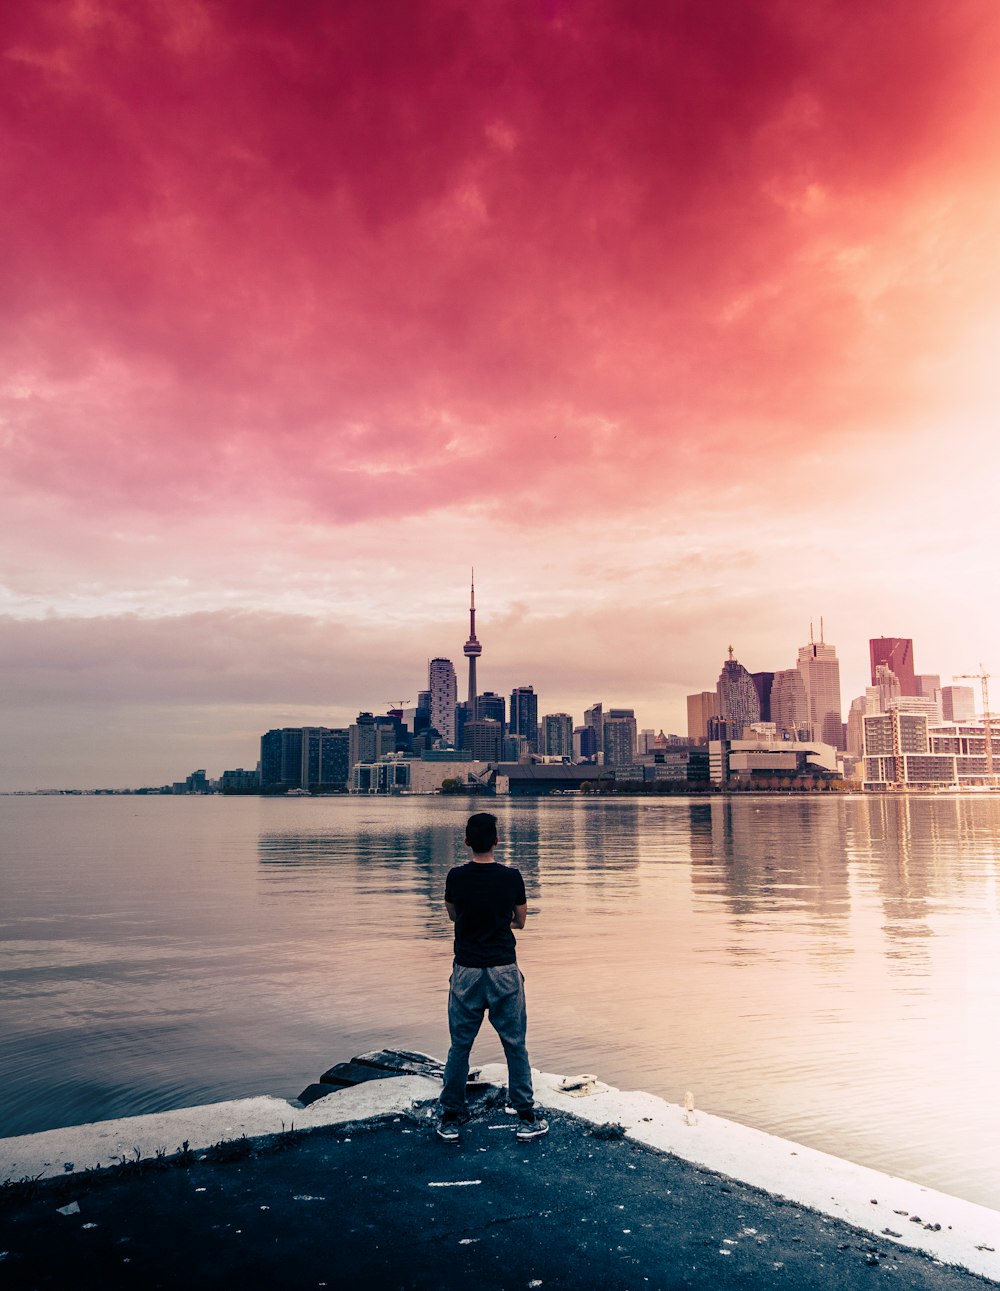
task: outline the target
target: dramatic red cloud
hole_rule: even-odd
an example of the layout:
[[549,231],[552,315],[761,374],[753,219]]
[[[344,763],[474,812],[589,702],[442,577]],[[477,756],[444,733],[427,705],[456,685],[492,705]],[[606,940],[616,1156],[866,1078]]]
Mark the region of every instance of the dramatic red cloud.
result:
[[708,472],[739,471],[787,453],[816,431],[906,433],[906,410],[943,394],[918,377],[959,323],[974,322],[992,284],[962,247],[993,232],[976,199],[993,177],[1000,9],[981,0],[687,2],[411,3],[36,0],[5,11],[0,107],[4,137],[0,333],[6,452],[14,487],[113,508],[255,507],[344,520],[419,512],[484,496],[515,507],[554,492],[556,511],[588,507],[598,483],[611,504],[678,489]]
[[634,702],[642,725],[684,730],[684,692],[712,687],[729,642],[752,668],[788,667],[820,613],[843,661],[844,707],[866,682],[868,635],[912,635],[927,671],[969,671],[997,639],[991,548],[979,527],[994,505],[1000,320],[1000,6],[989,0],[286,0],[25,0],[0,12],[0,494],[7,530],[0,562],[0,649],[12,695],[1,784],[124,782],[135,768],[165,781],[209,760],[197,741],[214,739],[218,760],[253,765],[258,731],[278,721],[342,720],[420,687],[429,654],[460,655],[468,564],[481,576],[482,686],[537,685],[545,711]]

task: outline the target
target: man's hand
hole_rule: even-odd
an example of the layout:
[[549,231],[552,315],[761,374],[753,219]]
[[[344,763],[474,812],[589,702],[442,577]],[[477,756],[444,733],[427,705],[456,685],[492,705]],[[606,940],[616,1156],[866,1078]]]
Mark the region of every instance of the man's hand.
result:
[[514,907],[510,926],[513,928],[522,929],[525,927],[527,911],[527,903]]

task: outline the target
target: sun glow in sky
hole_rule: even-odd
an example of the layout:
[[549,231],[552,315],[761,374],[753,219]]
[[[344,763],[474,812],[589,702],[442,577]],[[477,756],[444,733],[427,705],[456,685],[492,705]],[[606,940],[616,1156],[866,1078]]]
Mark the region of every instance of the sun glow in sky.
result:
[[28,0],[3,12],[0,88],[0,438],[5,542],[0,577],[0,645],[6,712],[0,787],[154,783],[256,762],[260,731],[289,722],[343,723],[425,687],[428,656],[462,657],[470,564],[476,564],[481,688],[535,684],[542,712],[631,704],[642,726],[684,731],[686,693],[713,687],[728,644],[751,670],[788,668],[820,614],[841,658],[844,710],[866,684],[869,636],[913,636],[919,673],[1000,669],[994,566],[1000,394],[1000,9],[990,0],[696,0],[532,0],[476,3]]

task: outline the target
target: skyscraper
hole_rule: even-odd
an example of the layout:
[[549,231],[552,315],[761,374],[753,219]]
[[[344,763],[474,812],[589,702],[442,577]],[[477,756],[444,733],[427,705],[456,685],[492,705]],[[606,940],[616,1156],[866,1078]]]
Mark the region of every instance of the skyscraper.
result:
[[547,756],[573,757],[573,727],[572,718],[568,713],[546,714],[542,719],[542,752]]
[[628,767],[635,764],[637,725],[633,709],[612,709],[603,715],[603,740],[604,766]]
[[758,696],[760,711],[760,721],[765,722],[771,722],[771,692],[775,673],[764,671],[751,674]]
[[503,733],[506,733],[506,703],[504,697],[491,691],[484,691],[478,695],[477,700],[478,721],[489,718],[498,721],[503,729]]
[[709,720],[718,715],[718,695],[716,691],[704,691],[697,694],[687,696],[687,723],[689,740],[701,743],[707,741]]
[[811,738],[831,745],[836,748],[843,748],[844,740],[841,701],[839,663],[835,647],[823,641],[822,619],[820,642],[812,641],[798,650],[798,670],[802,676],[805,689]]
[[760,720],[760,706],[757,690],[751,675],[734,657],[733,647],[729,646],[729,657],[724,663],[717,685],[719,701],[719,717],[726,722],[729,739],[741,739],[744,728]]
[[584,724],[594,730],[597,750],[603,752],[603,706],[601,702],[595,702],[591,707],[585,710],[584,717]]
[[463,649],[469,666],[467,709],[467,720],[474,720],[478,717],[477,704],[477,683],[476,668],[477,660],[482,652],[482,646],[476,637],[475,624],[474,572],[473,569],[470,596],[470,635]]
[[783,739],[797,739],[799,735],[808,725],[808,705],[803,677],[798,668],[778,670],[774,676],[771,692],[771,719],[775,724],[778,736]]
[[428,687],[430,694],[430,715],[431,725],[449,745],[454,746],[455,736],[455,707],[457,700],[457,680],[454,667],[451,661],[445,658],[435,658],[430,661]]
[[515,687],[511,694],[509,716],[509,733],[522,736],[527,740],[529,749],[533,752],[538,752],[538,710],[537,697],[532,686]]
[[913,643],[912,639],[881,636],[870,640],[871,681],[873,686],[879,684],[876,674],[876,670],[879,664],[884,664],[895,674],[899,681],[901,694],[914,696],[918,694],[913,657]]

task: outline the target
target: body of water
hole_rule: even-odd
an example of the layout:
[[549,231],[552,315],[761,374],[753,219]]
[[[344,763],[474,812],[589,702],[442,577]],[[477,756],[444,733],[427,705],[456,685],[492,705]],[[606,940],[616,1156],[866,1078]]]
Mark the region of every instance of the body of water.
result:
[[[1000,802],[981,796],[912,798],[760,796],[731,799],[589,800],[316,799],[80,797],[1,798],[0,1136],[264,1092],[294,1096],[332,1062],[384,1045],[446,1054],[451,929],[442,900],[447,869],[464,861],[463,820],[477,806],[496,811],[503,834],[497,857],[523,870],[529,899],[528,927],[519,936],[519,960],[527,978],[530,1052],[534,1066],[561,1073],[594,1072],[607,1082],[680,1101],[689,1088],[701,1108],[1000,1209],[1000,1132],[995,1111],[1000,993],[1000,913],[997,884]],[[503,1058],[488,1025],[472,1055],[475,1063]]]

